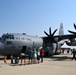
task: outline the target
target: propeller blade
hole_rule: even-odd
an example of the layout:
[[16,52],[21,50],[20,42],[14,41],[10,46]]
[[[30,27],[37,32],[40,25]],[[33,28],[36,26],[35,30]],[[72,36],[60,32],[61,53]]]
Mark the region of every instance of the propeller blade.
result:
[[44,32],[49,38],[49,34],[45,31]]
[[52,35],[54,35],[57,30],[57,28],[53,33]]
[[74,27],[76,31],[76,26],[74,22]]
[[45,31],[43,32],[47,35],[47,39],[46,44],[49,43],[52,45],[52,43],[57,43],[57,41],[53,38],[55,38],[54,35],[57,30],[57,28],[53,33],[52,35],[51,28],[50,26],[49,30],[49,34]]
[[49,29],[49,33],[51,36],[51,26]]
[[75,32],[68,30],[68,32],[75,34],[76,34],[76,32]]

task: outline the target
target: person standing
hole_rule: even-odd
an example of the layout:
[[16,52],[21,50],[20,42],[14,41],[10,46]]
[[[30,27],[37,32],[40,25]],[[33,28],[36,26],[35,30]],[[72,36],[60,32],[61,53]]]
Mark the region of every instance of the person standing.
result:
[[[29,48],[29,54],[28,52],[29,57],[29,65],[31,63],[32,64],[33,60],[33,53],[32,49]],[[31,61],[30,63],[30,59]]]
[[37,57],[37,52],[35,48],[34,47],[33,53],[33,57],[34,63],[36,63]]
[[24,59],[24,66],[26,63],[26,53],[25,55],[26,50],[26,46],[23,46],[23,47],[20,54],[21,62],[20,66],[21,64],[22,66],[22,62]]
[[76,61],[76,56],[75,58],[76,52],[74,48],[72,52],[73,55],[72,60],[75,59]]
[[21,60],[21,64],[19,65],[22,65],[22,61],[24,60],[24,66],[26,63],[26,57],[25,53],[21,53],[20,56]]
[[37,55],[38,64],[40,61],[40,50],[38,50]]
[[4,56],[4,63],[8,64],[7,63],[6,56]]
[[13,55],[11,55],[11,64],[13,64]]
[[44,53],[44,49],[42,48],[40,51],[41,62],[43,62]]

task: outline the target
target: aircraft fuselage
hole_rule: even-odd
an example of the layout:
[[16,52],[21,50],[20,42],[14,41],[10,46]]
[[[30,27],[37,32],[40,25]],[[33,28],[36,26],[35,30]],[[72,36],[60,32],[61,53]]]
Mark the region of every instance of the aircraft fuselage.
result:
[[32,36],[20,34],[5,34],[3,35],[2,36],[2,42],[0,43],[2,46],[2,48],[0,48],[0,54],[9,55],[16,55],[20,54],[21,50],[22,50],[23,46],[26,46],[26,53],[29,47],[31,48],[35,48],[34,47],[38,49],[40,47],[42,47],[43,43],[43,39],[35,36]]

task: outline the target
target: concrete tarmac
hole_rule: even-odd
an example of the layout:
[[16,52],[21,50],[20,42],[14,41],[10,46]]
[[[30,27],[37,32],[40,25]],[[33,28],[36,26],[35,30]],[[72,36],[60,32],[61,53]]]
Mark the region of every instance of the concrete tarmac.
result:
[[25,65],[20,66],[19,64],[14,65],[16,64],[11,65],[10,62],[10,60],[7,60],[7,64],[4,64],[3,60],[0,60],[0,75],[76,75],[76,61],[75,60],[71,60],[72,56],[73,55],[69,54],[65,53],[66,54],[56,55],[55,56],[48,58],[44,58],[44,62],[43,63],[26,65],[24,66]]

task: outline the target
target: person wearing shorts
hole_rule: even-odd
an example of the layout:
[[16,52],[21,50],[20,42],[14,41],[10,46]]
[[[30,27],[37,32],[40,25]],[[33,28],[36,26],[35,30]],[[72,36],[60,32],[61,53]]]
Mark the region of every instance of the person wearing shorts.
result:
[[22,61],[24,60],[24,66],[26,63],[26,57],[25,53],[21,53],[20,56],[21,60],[21,64],[19,65],[22,65]]

